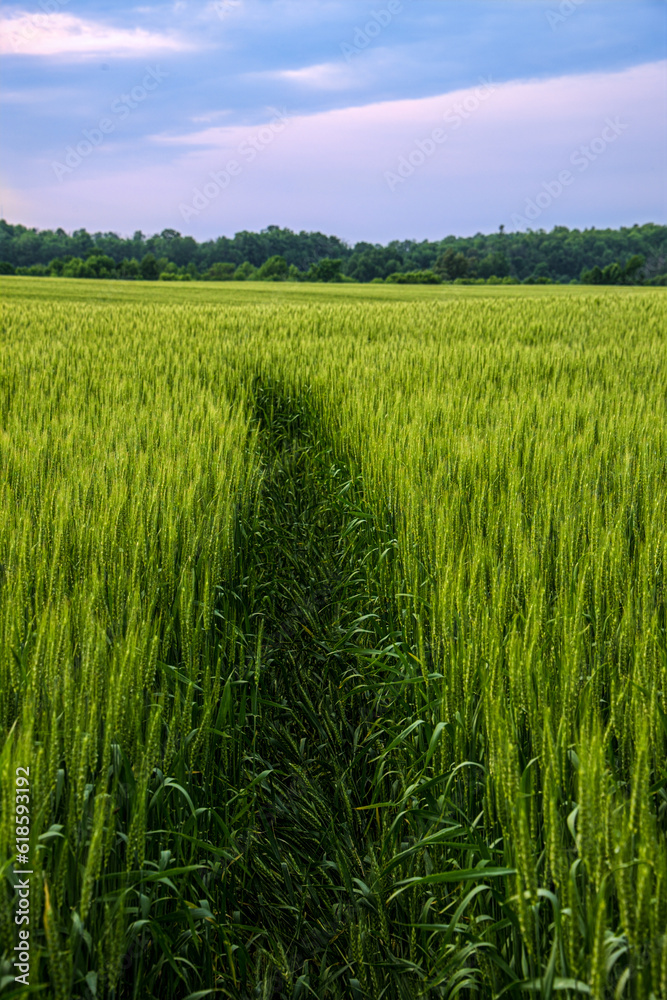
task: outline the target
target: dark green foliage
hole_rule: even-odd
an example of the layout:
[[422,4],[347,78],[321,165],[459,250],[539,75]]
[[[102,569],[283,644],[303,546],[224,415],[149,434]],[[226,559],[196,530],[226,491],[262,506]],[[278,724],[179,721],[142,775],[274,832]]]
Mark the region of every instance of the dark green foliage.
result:
[[[603,230],[593,228],[580,231],[557,225],[552,231],[504,232],[466,237],[448,236],[439,241],[394,240],[385,246],[362,241],[350,246],[337,237],[305,232],[298,233],[272,225],[258,233],[245,232],[200,243],[169,228],[149,238],[139,231],[129,240],[112,233],[89,234],[83,229],[69,235],[61,229],[40,231],[0,220],[0,256],[11,266],[25,268],[35,265],[52,265],[53,260],[78,258],[83,263],[93,255],[111,258],[117,270],[102,276],[137,278],[136,273],[128,273],[128,262],[134,260],[138,266],[147,255],[172,263],[193,279],[219,265],[234,266],[236,280],[246,279],[273,258],[282,258],[291,277],[311,275],[311,280],[326,281],[338,279],[319,275],[332,273],[327,263],[323,273],[317,269],[325,262],[342,261],[340,273],[356,281],[384,280],[391,274],[433,270],[445,281],[509,276],[518,281],[545,278],[555,282],[571,282],[598,266],[601,271],[625,259],[622,283],[661,283],[667,270],[667,227],[652,224]],[[79,276],[90,276],[82,265]],[[275,273],[268,280],[284,279]],[[608,271],[608,284],[616,271]],[[645,258],[641,265],[632,262]]]
[[406,263],[405,256],[398,253],[393,243],[386,247],[376,246],[365,243],[358,243],[346,262],[345,273],[356,280],[363,282],[367,282],[376,278],[385,279],[390,274],[400,269],[402,264]]
[[[123,838],[139,805],[134,776],[119,746],[110,781],[117,802],[115,846],[94,894],[87,926],[94,939],[118,919],[125,932],[119,952],[120,977],[110,995],[116,1000],[139,997],[181,1000],[211,988],[234,1000],[315,996],[322,1000],[356,1000],[382,996],[390,1000],[482,995],[489,985],[511,987],[522,974],[511,967],[519,936],[512,910],[506,906],[511,869],[505,867],[501,833],[491,847],[480,838],[472,803],[484,793],[484,769],[452,771],[440,757],[440,731],[420,718],[429,718],[428,635],[420,648],[408,639],[404,614],[382,586],[382,568],[398,557],[392,514],[379,525],[366,508],[361,481],[321,439],[309,402],[258,381],[255,394],[264,465],[264,485],[252,519],[237,523],[237,578],[220,590],[215,633],[227,678],[213,716],[207,755],[194,762],[185,740],[166,773],[156,768],[148,784],[147,857],[139,869],[126,854]],[[72,971],[71,997],[87,999],[86,975],[100,968],[87,937],[77,935],[77,921],[60,929]],[[504,955],[485,939],[494,926],[506,926]],[[196,701],[192,717],[194,738],[204,708]]]
[[287,279],[289,270],[288,265],[284,257],[280,255],[273,255],[260,267],[256,275],[257,280],[278,281],[283,281]]
[[597,265],[590,270],[583,270],[580,279],[583,284],[597,284],[612,285],[641,283],[644,274],[645,260],[642,255],[634,254],[624,266],[616,262],[609,264],[602,269]]
[[206,273],[202,276],[203,280],[220,281],[226,281],[234,279],[235,266],[230,263],[223,263],[219,262],[211,266]]
[[472,267],[468,258],[460,251],[458,253],[450,246],[444,253],[439,256],[434,265],[433,269],[440,278],[447,281],[452,281],[458,278],[464,278],[477,269]]
[[250,262],[246,261],[237,268],[234,274],[234,280],[252,280],[256,274],[256,269]]
[[[175,323],[154,364],[138,363],[134,348],[151,334],[133,322],[124,354],[141,407],[175,406],[179,385],[173,345],[183,352],[186,376],[213,393],[199,415],[221,425],[225,370],[244,410],[234,450],[194,465],[205,470],[193,493],[210,499],[191,515],[171,485],[179,521],[200,522],[238,454],[253,462],[221,531],[202,530],[196,546],[167,545],[170,523],[164,513],[134,550],[136,571],[118,572],[126,545],[115,548],[95,598],[100,685],[108,674],[103,657],[129,625],[110,611],[132,581],[159,580],[147,614],[137,604],[132,650],[158,601],[179,618],[155,662],[142,659],[119,692],[138,707],[125,725],[109,723],[108,709],[68,736],[75,750],[104,735],[104,764],[59,749],[60,711],[24,738],[39,756],[42,779],[39,869],[34,988],[49,979],[49,1000],[193,1000],[200,997],[342,1000],[517,1000],[522,996],[657,999],[666,983],[664,632],[664,470],[661,425],[650,420],[661,395],[663,299],[658,292],[609,291],[468,299],[342,311],[333,326],[331,306],[246,312],[221,308],[144,310],[159,332]],[[9,739],[15,730],[13,670],[24,671],[31,635],[13,647],[10,629],[0,699]],[[12,366],[4,365],[0,396],[4,427],[23,426]],[[44,346],[72,320],[53,324],[48,305],[46,339],[35,347],[35,322],[20,322],[38,371],[46,371]],[[84,349],[82,376],[64,384],[89,386],[93,444],[98,440],[100,392]],[[65,523],[89,523],[88,473],[83,472],[80,503],[61,503]],[[143,424],[137,466],[169,432],[163,419]],[[207,545],[224,537],[224,563],[208,589]],[[32,677],[49,668],[60,685],[68,670],[47,651]],[[131,312],[116,310],[100,344],[102,354]],[[206,357],[227,331],[233,339],[219,366],[207,366]],[[13,932],[4,877],[0,927],[3,943]],[[22,618],[23,589],[17,586],[2,627]],[[119,429],[141,425],[119,392]],[[155,537],[161,547],[143,580],[140,559]],[[147,496],[129,480],[127,516]],[[8,480],[18,483],[28,450],[20,448]],[[10,981],[10,943],[0,961],[0,986]],[[61,457],[51,436],[44,453],[47,470]],[[80,580],[79,551],[63,564]],[[637,345],[625,335],[638,315]],[[84,708],[93,683],[75,693]],[[188,453],[190,433],[175,451]]]
[[504,253],[497,251],[486,255],[477,265],[476,272],[479,277],[486,278],[493,276],[500,278],[510,275],[511,271],[510,263]]
[[343,260],[340,258],[336,259],[324,258],[316,264],[311,265],[305,279],[309,281],[338,282],[342,281],[342,272]]
[[28,267],[17,267],[15,273],[22,276],[43,277],[47,275],[48,271],[46,266],[42,264],[34,264]]
[[124,259],[118,266],[117,270],[119,278],[128,279],[137,279],[140,275],[139,264],[137,260],[132,258],[133,259]]
[[405,284],[440,284],[442,279],[438,274],[430,270],[403,273],[399,272],[395,272],[387,277],[386,281],[390,283]]
[[145,280],[156,280],[159,276],[159,270],[157,262],[153,254],[149,252],[142,260],[139,268],[141,277]]

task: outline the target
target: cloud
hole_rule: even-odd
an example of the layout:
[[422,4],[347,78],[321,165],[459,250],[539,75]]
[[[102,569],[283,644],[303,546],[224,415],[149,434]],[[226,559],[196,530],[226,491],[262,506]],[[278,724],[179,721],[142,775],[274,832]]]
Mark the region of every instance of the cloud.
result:
[[[582,139],[608,114],[622,113],[649,121],[654,94],[664,87],[666,62],[643,65],[614,73],[579,74],[546,80],[518,81],[498,84],[480,78],[479,85],[431,97],[386,101],[295,116],[280,109],[291,121],[288,144],[290,153],[301,166],[306,156],[314,168],[334,170],[344,164],[350,168],[379,169],[384,161],[388,167],[435,127],[442,124],[448,111],[458,120],[446,126],[450,133],[447,150],[430,164],[434,173],[447,173],[453,161],[465,159],[465,167],[484,174],[505,163],[515,168],[519,160],[522,169],[547,161],[569,143]],[[185,154],[190,161],[205,160],[215,154],[202,149],[223,151],[235,147],[254,127],[230,123],[176,135],[163,133],[149,138],[165,145],[201,147]],[[483,90],[491,95],[482,100],[475,96]],[[490,165],[487,155],[493,148],[494,162]],[[267,118],[276,112],[271,107]]]
[[274,71],[253,75],[281,80],[307,88],[323,90],[336,90],[347,89],[355,85],[356,77],[349,67],[341,63],[322,63],[294,70],[284,70]]
[[83,19],[67,13],[37,14],[19,12],[0,18],[0,54],[40,56],[88,56],[143,57],[159,53],[185,51],[193,47],[188,42],[175,36],[151,32],[141,28],[127,29]]
[[[665,197],[659,169],[666,153],[655,96],[664,86],[666,63],[653,63],[614,73],[598,73],[453,91],[433,97],[385,102],[287,117],[285,126],[270,130],[271,112],[253,126],[232,125],[199,129],[183,135],[154,135],[136,150],[132,169],[123,156],[115,164],[92,153],[85,165],[55,190],[45,182],[29,191],[33,209],[15,218],[25,223],[75,228],[159,231],[168,225],[202,238],[275,224],[336,233],[345,239],[440,238],[449,233],[469,234],[496,229],[501,222],[509,229],[514,213],[523,213],[528,199],[545,198],[540,192],[566,169],[575,179],[541,215],[538,225],[601,226],[665,220]],[[195,191],[210,192],[233,160],[237,163],[223,189],[185,221],[179,206],[194,204]],[[583,146],[591,146],[594,158],[584,171],[570,159]],[[620,123],[618,137],[599,155],[601,133],[611,137],[607,119]],[[431,137],[437,128],[448,137],[435,148]],[[389,185],[387,172],[402,179]]]
[[[159,133],[148,137],[150,141],[168,146],[187,146],[212,149],[218,152],[223,150],[232,149],[244,139],[252,131],[251,127],[240,125],[229,125],[227,126],[213,126],[193,132],[178,134]],[[287,121],[292,118],[286,108],[268,108],[267,120],[279,119]],[[214,115],[210,115],[205,118],[192,120],[208,121]],[[257,127],[262,127],[267,123],[262,120]],[[220,116],[228,112],[219,112]]]
[[26,88],[21,90],[5,90],[2,94],[2,100],[4,105],[25,105],[33,107],[37,105],[43,107],[50,102],[67,102],[67,107],[71,107],[73,102],[80,97],[80,93],[75,87],[63,87],[43,86]]

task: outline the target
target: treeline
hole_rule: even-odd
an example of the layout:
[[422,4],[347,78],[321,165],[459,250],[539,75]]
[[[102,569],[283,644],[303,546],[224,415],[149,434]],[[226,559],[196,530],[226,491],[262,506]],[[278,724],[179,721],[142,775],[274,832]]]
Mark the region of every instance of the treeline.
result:
[[138,231],[127,240],[114,233],[89,233],[81,228],[70,235],[63,230],[37,230],[0,221],[0,273],[76,277],[156,280],[385,281],[402,283],[485,282],[628,284],[667,284],[667,226],[649,224],[613,229],[570,230],[562,225],[551,230],[505,233],[502,226],[497,233],[467,237],[449,236],[440,241],[393,241],[385,246],[363,242],[351,246],[336,237],[270,226],[259,233],[245,232],[200,243],[169,228],[149,237]]

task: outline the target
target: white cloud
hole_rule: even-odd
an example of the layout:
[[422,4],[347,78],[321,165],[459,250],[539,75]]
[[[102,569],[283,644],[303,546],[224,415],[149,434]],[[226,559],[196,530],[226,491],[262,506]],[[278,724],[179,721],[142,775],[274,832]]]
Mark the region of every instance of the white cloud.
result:
[[127,29],[83,19],[67,13],[33,14],[20,12],[0,18],[0,53],[39,56],[89,56],[142,57],[164,52],[185,51],[193,46],[180,38],[148,31],[140,28]]
[[343,90],[351,87],[358,83],[358,77],[351,67],[342,63],[327,63],[317,64],[293,70],[268,71],[246,75],[266,79],[282,80],[311,89],[328,90]]

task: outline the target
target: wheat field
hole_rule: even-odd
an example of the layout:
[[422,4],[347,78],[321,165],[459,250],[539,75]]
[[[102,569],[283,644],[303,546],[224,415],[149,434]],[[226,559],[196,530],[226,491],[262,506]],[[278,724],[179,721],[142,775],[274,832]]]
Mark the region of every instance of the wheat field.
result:
[[[667,652],[665,605],[667,546],[667,299],[661,289],[243,286],[142,289],[131,283],[4,278],[0,360],[0,951],[0,992],[8,997],[86,998],[397,1000],[544,997],[649,1000],[667,999]],[[30,867],[30,986],[15,983],[13,970],[21,841]]]

